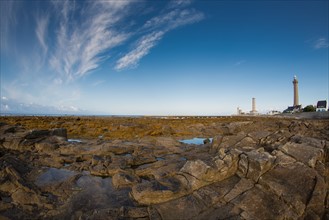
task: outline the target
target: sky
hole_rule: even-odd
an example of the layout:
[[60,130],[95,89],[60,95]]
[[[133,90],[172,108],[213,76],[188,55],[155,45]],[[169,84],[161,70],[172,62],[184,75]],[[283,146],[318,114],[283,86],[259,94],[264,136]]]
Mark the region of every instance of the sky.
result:
[[306,0],[263,1],[257,0],[171,0],[114,0],[110,1],[58,0],[24,0],[0,0],[1,30],[1,91],[1,112],[32,113],[52,113],[130,115],[226,115],[235,114],[238,106],[247,113],[251,110],[252,98],[256,98],[256,107],[258,111],[264,113],[270,110],[282,111],[293,104],[293,78],[296,74],[299,84],[299,101],[303,106],[314,105],[320,100],[328,100],[328,52],[329,48],[328,39],[328,1]]

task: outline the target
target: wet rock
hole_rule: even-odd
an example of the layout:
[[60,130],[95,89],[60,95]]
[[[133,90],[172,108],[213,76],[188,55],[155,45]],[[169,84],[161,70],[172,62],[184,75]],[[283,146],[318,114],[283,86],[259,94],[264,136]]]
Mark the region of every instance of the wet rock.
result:
[[279,197],[272,193],[266,190],[261,186],[257,184],[254,188],[242,194],[232,201],[234,205],[243,211],[239,215],[244,219],[297,219],[298,216],[291,210],[289,206],[282,202]]
[[200,160],[195,160],[197,161],[187,161],[183,167],[180,171],[183,173],[185,173],[197,178],[202,179],[202,176],[205,175],[210,168],[206,163]]
[[262,151],[262,149],[257,149],[259,150],[255,150],[248,152],[243,153],[243,155],[240,155],[239,166],[237,174],[242,177],[246,177],[256,182],[257,182],[260,176],[261,176],[269,170],[271,169],[274,164],[274,162],[276,158],[267,152]]
[[189,195],[169,202],[160,204],[155,206],[155,207],[160,214],[163,220],[164,219],[190,219],[199,215],[206,207],[205,202],[201,200],[193,195]]
[[174,134],[175,133],[174,129],[170,126],[169,125],[166,125],[162,126],[162,134],[165,136],[170,136]]
[[199,198],[203,201],[207,201],[207,206],[212,206],[218,203],[225,203],[224,198],[236,185],[238,183],[239,183],[240,179],[238,176],[234,175],[222,181],[217,182],[206,186],[199,189],[193,192],[193,195],[198,198]]
[[278,165],[274,168],[259,178],[259,183],[267,189],[274,193],[278,197],[285,201],[285,203],[293,207],[294,214],[301,217],[313,192],[317,179],[317,172],[301,163],[297,162],[292,164],[286,165]]
[[117,188],[121,188],[130,187],[136,184],[140,181],[139,178],[133,175],[126,173],[116,173],[112,178],[112,182],[114,187]]
[[221,142],[222,144],[223,137],[222,135],[218,135],[214,137],[211,145],[211,152],[215,152],[219,149]]
[[159,213],[154,207],[155,206],[148,206],[149,219],[154,220],[162,220],[162,218]]
[[246,135],[244,132],[239,132],[239,133],[235,135],[225,136],[223,138],[219,146],[221,148],[231,148],[233,147],[243,139],[247,136]]
[[306,220],[307,219],[320,219],[320,217],[325,215],[325,208],[322,204],[326,203],[326,184],[323,178],[319,175],[317,175],[315,179],[315,185],[312,194],[307,202],[307,206],[304,215]]
[[42,143],[36,143],[35,145],[35,149],[41,153],[42,152],[49,152],[49,153],[54,151],[59,148],[59,146],[52,143],[44,142],[40,142]]
[[282,129],[277,131],[276,131],[269,135],[261,139],[259,143],[260,143],[260,147],[261,146],[268,152],[272,152],[273,150],[277,150],[278,148],[279,147],[286,143],[293,134],[292,134],[287,130]]
[[[181,119],[170,120],[164,119],[103,119],[107,124],[101,126],[101,132],[110,131],[104,135],[103,140],[98,140],[99,129],[93,119],[81,117],[79,121],[74,120],[69,126],[65,120],[49,122],[47,118],[38,119],[42,127],[60,125],[67,127],[70,135],[78,130],[95,132],[95,138],[80,136],[84,141],[80,143],[66,142],[66,129],[27,130],[21,125],[0,125],[0,217],[5,216],[11,219],[169,219],[324,219],[328,216],[328,160],[329,151],[328,126],[325,120],[310,121],[270,118],[244,117],[232,123],[235,119],[230,119],[224,123],[217,119],[204,119],[192,118],[190,125]],[[188,137],[198,137],[214,137],[213,143],[200,146],[187,146],[176,141]],[[160,124],[146,124],[153,120]],[[152,133],[152,137],[143,137]]]
[[30,191],[26,191],[23,189],[18,189],[18,190],[13,193],[12,192],[11,198],[12,196],[13,201],[19,204],[26,205],[40,205],[42,206],[38,197],[39,196],[35,195],[37,194]]
[[132,155],[133,157],[132,164],[133,166],[137,166],[145,164],[152,163],[157,161],[154,155],[153,154],[153,150],[149,148],[145,147],[137,147]]
[[276,157],[275,164],[276,165],[280,164],[283,165],[288,165],[296,162],[296,159],[292,158],[294,157],[289,156],[286,154],[280,151],[275,150],[271,153]]
[[120,210],[120,216],[126,218],[145,218],[149,216],[148,210],[147,207],[121,207]]
[[67,141],[67,129],[63,128],[59,128],[51,130],[50,134],[51,136],[55,136],[64,138],[64,141]]
[[262,130],[263,131],[259,130],[257,131],[255,131],[248,133],[248,137],[251,137],[254,141],[258,142],[263,139],[270,135],[271,133],[270,131]]
[[230,203],[218,203],[211,207],[210,207],[202,212],[198,215],[190,219],[196,220],[203,219],[211,220],[226,219],[238,220],[243,218],[240,216],[241,212],[242,212],[240,208],[237,207]]
[[235,198],[248,190],[249,190],[254,187],[254,182],[252,180],[244,178],[242,178],[234,187],[231,191],[230,191],[224,196],[224,200],[227,202],[229,202]]
[[235,147],[238,149],[242,149],[246,151],[252,150],[257,148],[256,146],[257,142],[252,139],[253,138],[246,136],[248,137],[245,137],[237,143],[236,142]]
[[312,147],[308,144],[300,144],[289,142],[279,148],[281,151],[297,160],[302,162],[307,165],[313,168],[314,168],[317,161],[323,161],[324,153],[323,149],[314,147]]
[[181,191],[181,185],[180,181],[175,178],[165,178],[167,179],[159,180],[155,180],[144,182],[143,182],[132,187],[132,191],[131,194],[133,198],[141,204],[146,205],[162,203],[167,201],[172,200],[186,194],[182,189]]
[[50,135],[51,133],[51,131],[49,130],[32,130],[30,133],[25,136],[25,139],[37,139],[44,138]]
[[253,123],[249,121],[244,121],[242,122],[233,122],[228,124],[227,126],[229,134],[234,134],[238,133],[243,130],[244,127]]
[[203,144],[207,144],[211,143],[211,140],[208,138],[204,140],[203,143]]
[[93,155],[92,158],[91,162],[91,166],[102,165],[100,166],[108,167],[111,162],[112,161],[110,156],[103,156]]
[[100,149],[97,151],[99,155],[106,155],[110,152],[116,155],[130,154],[133,153],[134,149],[134,147],[126,143],[119,141],[117,141],[113,143],[104,143],[102,144]]
[[213,161],[209,161],[206,163],[200,160],[192,161],[187,161],[178,174],[177,179],[178,177],[187,190],[195,190],[215,182],[223,180],[235,174],[237,169],[238,163],[237,164],[238,159],[238,155],[233,150],[232,152],[228,151],[222,158],[217,158]]

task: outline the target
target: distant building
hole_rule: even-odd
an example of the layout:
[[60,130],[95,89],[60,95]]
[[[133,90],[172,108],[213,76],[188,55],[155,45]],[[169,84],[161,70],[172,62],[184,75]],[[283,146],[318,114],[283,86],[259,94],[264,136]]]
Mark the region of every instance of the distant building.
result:
[[294,87],[293,85],[294,89],[294,102],[293,106],[299,106],[299,98],[298,83],[297,77],[295,74],[293,82]]
[[293,81],[292,80],[293,84],[293,89],[294,93],[293,102],[293,106],[289,106],[286,110],[283,111],[283,113],[293,113],[300,112],[302,109],[302,105],[299,105],[299,99],[298,82],[297,77],[295,74]]
[[325,100],[321,100],[323,101],[318,101],[317,104],[316,109],[317,113],[319,111],[327,111],[327,101]]
[[284,109],[283,113],[293,113],[300,112],[302,109],[301,105],[297,105],[299,106],[289,106],[285,111]]
[[272,110],[267,113],[269,115],[276,115],[281,114],[281,112],[276,110]]
[[237,108],[237,115],[241,115],[242,114],[242,110],[238,107]]
[[257,115],[258,113],[256,109],[256,99],[254,98],[252,98],[252,110],[250,112],[251,115]]
[[245,111],[244,113],[240,107],[237,107],[237,115],[245,115]]

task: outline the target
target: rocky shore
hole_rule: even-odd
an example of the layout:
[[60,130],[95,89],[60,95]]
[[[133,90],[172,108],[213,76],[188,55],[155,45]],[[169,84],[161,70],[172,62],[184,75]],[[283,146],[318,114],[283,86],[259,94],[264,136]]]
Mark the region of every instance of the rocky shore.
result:
[[[0,219],[242,219],[329,219],[329,119],[303,119],[254,117],[194,118],[153,118],[147,117],[125,118],[69,117],[0,117]],[[189,144],[181,140],[195,138],[205,138],[202,144]]]

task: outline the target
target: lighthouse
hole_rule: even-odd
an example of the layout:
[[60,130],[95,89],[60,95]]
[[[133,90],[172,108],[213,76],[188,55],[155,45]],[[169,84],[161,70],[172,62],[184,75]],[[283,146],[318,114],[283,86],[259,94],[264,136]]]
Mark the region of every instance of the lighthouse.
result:
[[302,106],[299,103],[298,85],[298,83],[297,76],[295,75],[292,82],[293,84],[293,93],[294,91],[293,97],[294,101],[293,99],[293,104],[292,106],[288,106],[288,108],[282,112],[285,113],[293,113],[300,112],[302,110]]
[[299,102],[298,87],[298,81],[296,76],[295,74],[293,81],[294,97],[293,107],[295,107],[299,106]]
[[256,109],[256,99],[254,98],[252,98],[252,111],[251,109],[250,114],[254,115],[258,114],[257,110]]

